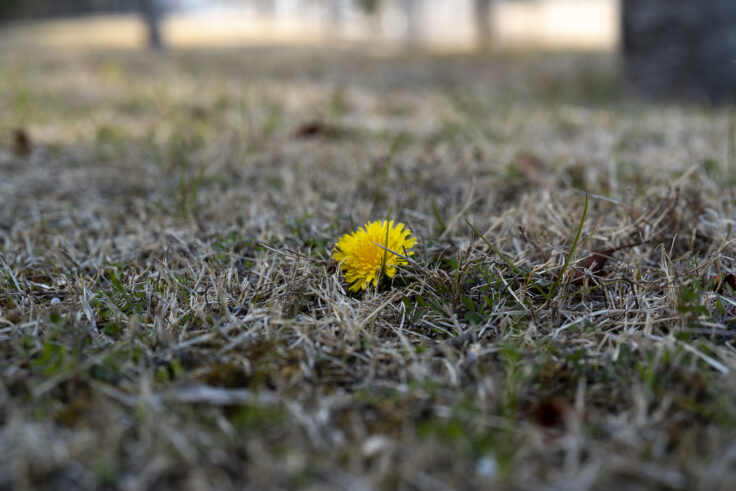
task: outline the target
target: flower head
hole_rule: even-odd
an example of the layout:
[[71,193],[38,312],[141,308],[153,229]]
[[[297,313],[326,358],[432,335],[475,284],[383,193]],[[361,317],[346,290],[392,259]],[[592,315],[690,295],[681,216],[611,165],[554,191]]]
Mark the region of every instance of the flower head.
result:
[[340,263],[340,268],[344,271],[346,280],[351,284],[349,290],[355,292],[366,289],[369,284],[377,285],[382,269],[384,274],[389,277],[393,277],[397,271],[397,266],[407,264],[407,259],[385,249],[407,256],[414,254],[410,250],[415,244],[417,239],[410,236],[411,232],[404,224],[384,221],[375,221],[366,224],[353,233],[343,235],[336,244],[332,257]]

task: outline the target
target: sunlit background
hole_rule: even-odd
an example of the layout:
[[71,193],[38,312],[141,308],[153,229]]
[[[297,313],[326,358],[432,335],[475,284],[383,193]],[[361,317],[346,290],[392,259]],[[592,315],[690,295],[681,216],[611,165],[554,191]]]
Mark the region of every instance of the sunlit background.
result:
[[[599,50],[614,50],[619,42],[619,0],[498,0],[488,2],[469,0],[159,0],[162,12],[160,27],[165,44],[170,47],[244,46],[253,45],[313,45],[342,43],[373,48],[420,47],[435,51],[462,52],[490,46],[556,49]],[[0,48],[57,46],[81,48],[138,48],[146,44],[146,28],[138,12],[140,2],[121,0],[69,0],[56,2],[0,0],[0,17],[6,20],[0,32]]]

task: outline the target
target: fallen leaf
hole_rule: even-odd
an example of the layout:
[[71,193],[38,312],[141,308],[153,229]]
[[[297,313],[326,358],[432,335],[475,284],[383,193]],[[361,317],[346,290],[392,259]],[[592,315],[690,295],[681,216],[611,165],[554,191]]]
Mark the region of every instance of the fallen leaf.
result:
[[528,153],[520,153],[516,158],[516,163],[519,169],[530,183],[538,186],[545,187],[550,184],[550,180],[546,166],[539,158],[532,154]]
[[729,286],[732,290],[736,292],[736,275],[729,274],[722,277],[723,276],[718,275],[713,277],[709,279],[708,283],[711,284],[710,289],[718,293],[727,293],[727,286]]
[[633,243],[592,253],[572,269],[571,278],[571,283],[575,285],[580,285],[584,283],[586,277],[590,277],[595,282],[594,276],[601,272],[612,255],[616,252],[620,250],[641,245],[641,243]]
[[544,399],[531,406],[527,411],[528,418],[542,426],[549,427],[554,427],[559,425],[564,422],[564,416],[569,410],[570,405],[567,401],[559,397],[551,397],[553,398]]
[[298,138],[309,138],[321,136],[336,136],[342,133],[340,129],[336,127],[317,120],[313,120],[305,123],[298,127],[292,134],[293,137]]
[[30,154],[32,150],[33,146],[31,138],[28,131],[23,128],[16,128],[14,132],[14,152],[19,156],[26,156]]
[[590,255],[577,266],[572,269],[572,284],[582,284],[587,276],[592,277],[601,271],[614,251],[616,250],[613,249],[603,251],[594,253]]

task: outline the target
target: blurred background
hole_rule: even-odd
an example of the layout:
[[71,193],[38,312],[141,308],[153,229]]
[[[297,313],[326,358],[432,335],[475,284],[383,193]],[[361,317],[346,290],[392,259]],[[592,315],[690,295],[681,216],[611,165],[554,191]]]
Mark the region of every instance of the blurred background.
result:
[[380,50],[422,50],[434,53],[464,53],[494,50],[565,50],[622,53],[621,71],[630,88],[652,97],[672,96],[712,100],[732,99],[736,85],[736,3],[731,0],[705,0],[697,3],[689,0],[58,0],[0,0],[0,51],[31,47],[138,49],[147,46],[158,49],[195,48],[235,46],[315,46]]
[[[4,20],[3,47],[16,45],[94,47],[139,47],[148,41],[165,43],[169,47],[258,44],[312,44],[342,42],[389,46],[407,44],[442,51],[465,51],[487,48],[491,45],[583,49],[614,49],[619,43],[619,0],[65,0],[55,1],[33,0],[0,0],[0,19]],[[148,22],[140,23],[140,13]]]

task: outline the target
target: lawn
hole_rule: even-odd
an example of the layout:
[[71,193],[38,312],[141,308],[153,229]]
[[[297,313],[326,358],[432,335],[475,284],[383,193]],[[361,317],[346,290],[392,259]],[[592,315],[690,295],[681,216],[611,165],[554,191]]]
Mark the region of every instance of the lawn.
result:
[[[177,51],[173,53],[6,51],[0,57],[0,489],[443,489],[620,488],[731,489],[736,485],[736,438],[734,222],[736,152],[734,108],[636,100],[621,88],[612,54],[494,53],[487,56],[386,55],[353,50],[251,48]],[[388,218],[408,226],[417,240],[410,262],[376,288],[353,294],[331,252],[339,238],[370,221]]]

